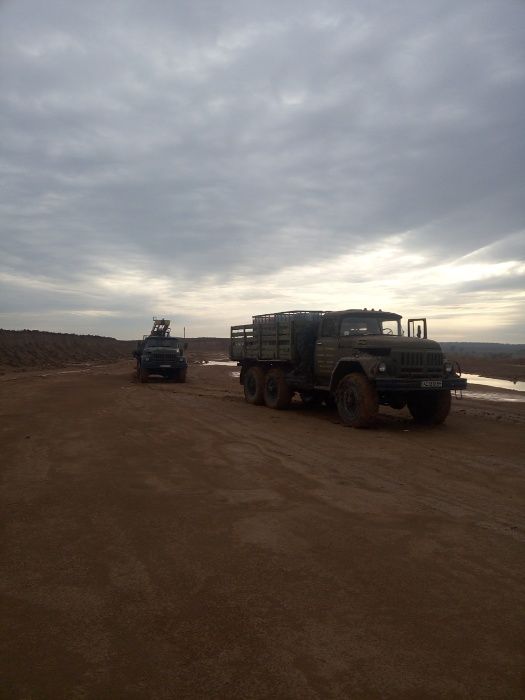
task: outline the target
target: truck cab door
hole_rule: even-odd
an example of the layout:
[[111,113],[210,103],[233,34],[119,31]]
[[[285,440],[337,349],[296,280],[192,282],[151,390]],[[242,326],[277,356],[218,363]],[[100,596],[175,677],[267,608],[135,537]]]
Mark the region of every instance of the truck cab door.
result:
[[338,355],[339,337],[339,326],[340,318],[335,316],[325,316],[322,320],[319,334],[316,341],[315,350],[315,369],[316,383],[323,385],[328,385],[330,381],[331,375]]
[[407,323],[408,331],[408,337],[427,338],[427,322],[426,318],[422,318],[418,319],[408,319]]

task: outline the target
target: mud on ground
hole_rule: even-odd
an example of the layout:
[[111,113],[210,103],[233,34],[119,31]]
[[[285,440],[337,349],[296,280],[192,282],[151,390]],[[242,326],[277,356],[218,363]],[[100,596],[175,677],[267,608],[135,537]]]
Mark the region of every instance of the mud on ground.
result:
[[466,399],[455,403],[447,424],[434,429],[415,427],[405,412],[383,411],[374,430],[359,431],[341,427],[336,412],[293,405],[286,413],[245,405],[233,367],[191,364],[186,385],[153,380],[144,386],[133,378],[131,361],[106,366],[7,374],[0,378],[3,551],[1,560],[2,642],[0,649],[0,698],[94,698],[522,698],[524,693],[525,503],[524,405]]

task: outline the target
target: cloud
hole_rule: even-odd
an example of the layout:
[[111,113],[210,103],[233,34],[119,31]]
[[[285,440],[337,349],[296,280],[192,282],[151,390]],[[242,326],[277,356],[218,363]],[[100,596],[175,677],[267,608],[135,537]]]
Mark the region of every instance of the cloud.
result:
[[[213,328],[226,327],[231,316],[262,311],[261,306],[303,299],[333,308],[335,302],[318,287],[316,270],[344,268],[354,298],[367,299],[374,289],[402,288],[409,273],[420,278],[428,267],[457,266],[461,258],[503,263],[523,260],[525,148],[522,133],[525,111],[524,8],[518,4],[471,0],[465,3],[408,1],[394,7],[376,2],[283,2],[155,2],[77,3],[22,1],[0,4],[1,176],[5,186],[0,196],[1,244],[5,312],[35,313],[44,307],[60,325],[60,313],[84,308],[131,318],[152,309],[160,295],[163,305],[200,316],[199,298],[212,300],[217,287],[232,300],[217,313],[207,313]],[[481,290],[497,283],[480,277],[467,283]],[[373,256],[373,266],[362,266],[358,252]]]

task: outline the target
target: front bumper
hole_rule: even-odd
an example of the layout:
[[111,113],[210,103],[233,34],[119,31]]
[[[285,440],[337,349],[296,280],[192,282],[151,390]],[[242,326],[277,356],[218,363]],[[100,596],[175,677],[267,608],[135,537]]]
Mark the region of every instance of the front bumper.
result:
[[[376,377],[375,382],[376,387],[379,392],[389,392],[426,391],[453,390],[462,390],[467,388],[467,380],[464,378],[453,376],[451,377],[444,377],[439,380],[434,379],[430,380],[423,378],[410,379],[404,378],[388,378]],[[424,381],[436,382],[441,381],[441,386],[423,386]]]
[[188,365],[186,360],[178,358],[170,359],[164,359],[160,360],[156,359],[150,359],[142,358],[141,363],[142,367],[148,370],[161,369],[186,369]]

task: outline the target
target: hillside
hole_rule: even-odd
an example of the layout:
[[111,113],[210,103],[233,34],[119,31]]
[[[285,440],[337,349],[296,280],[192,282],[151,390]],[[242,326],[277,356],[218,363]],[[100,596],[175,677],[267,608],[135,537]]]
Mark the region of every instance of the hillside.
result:
[[202,337],[197,338],[188,338],[188,353],[190,356],[194,353],[201,354],[211,353],[221,357],[229,354],[230,338]]
[[59,367],[69,364],[89,362],[100,363],[111,362],[124,358],[129,357],[135,345],[135,341],[122,341],[111,338],[92,335],[82,335],[31,330],[15,331],[0,329],[0,371],[16,369],[47,368]]
[[504,357],[525,357],[525,344],[487,343],[489,342],[469,342],[441,342],[440,344],[446,353],[468,356],[491,357],[497,356]]
[[465,373],[513,381],[521,381],[525,379],[525,344],[510,344],[475,342],[442,342],[441,345],[447,358],[459,362],[460,366]]
[[[124,341],[109,337],[48,332],[33,330],[16,331],[0,329],[0,372],[64,367],[68,365],[87,363],[98,364],[115,362],[121,359],[130,359],[137,342],[133,340]],[[448,359],[459,361],[464,372],[511,380],[525,378],[525,345],[515,345],[492,343],[444,342],[442,346]],[[229,338],[199,337],[187,339],[188,347],[187,353],[190,360],[205,357],[218,359],[227,357],[229,349]]]
[[[92,363],[109,363],[124,359],[131,359],[131,354],[136,345],[136,340],[124,341],[109,337],[48,332],[35,330],[16,331],[0,329],[0,372],[46,368],[55,368],[73,364]],[[187,340],[190,358],[194,353],[215,353],[220,356],[228,353],[229,340],[221,338],[191,338]]]

